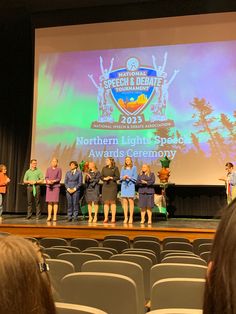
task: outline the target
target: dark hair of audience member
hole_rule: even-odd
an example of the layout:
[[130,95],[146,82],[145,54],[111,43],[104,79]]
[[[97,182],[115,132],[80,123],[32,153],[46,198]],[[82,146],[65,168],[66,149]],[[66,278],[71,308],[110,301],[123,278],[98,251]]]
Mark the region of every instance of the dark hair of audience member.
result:
[[15,236],[0,237],[0,314],[56,314],[55,306],[52,295],[50,281],[48,275],[45,271],[40,271],[39,264],[43,262],[43,257],[37,246],[26,239]]
[[236,314],[236,199],[234,199],[222,212],[221,220],[217,229],[213,245],[211,257],[211,261],[209,266],[204,298],[204,307],[203,314]]

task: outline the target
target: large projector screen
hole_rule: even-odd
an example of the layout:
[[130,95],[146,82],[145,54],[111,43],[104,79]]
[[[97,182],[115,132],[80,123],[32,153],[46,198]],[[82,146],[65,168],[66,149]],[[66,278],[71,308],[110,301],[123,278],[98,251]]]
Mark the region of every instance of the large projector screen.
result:
[[44,171],[48,166],[52,157],[57,157],[65,175],[70,160],[95,161],[99,170],[104,166],[106,157],[114,157],[118,166],[122,166],[126,156],[132,157],[134,163],[140,170],[142,163],[148,163],[156,174],[161,167],[160,160],[166,156],[171,160],[170,167],[171,171],[170,182],[178,184],[216,185],[221,184],[218,178],[222,176],[224,171],[224,164],[228,161],[234,162],[236,158],[236,118],[236,13],[225,13],[167,18],[81,25],[36,29],[35,34],[35,71],[34,110],[31,157],[38,159],[39,167]]

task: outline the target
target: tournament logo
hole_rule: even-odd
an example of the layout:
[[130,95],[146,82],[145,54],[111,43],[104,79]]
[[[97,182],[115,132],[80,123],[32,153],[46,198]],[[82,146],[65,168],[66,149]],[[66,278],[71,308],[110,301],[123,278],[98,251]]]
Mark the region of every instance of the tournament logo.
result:
[[[130,57],[127,61],[124,67],[112,70],[114,61],[114,57],[111,60],[109,69],[104,69],[103,64],[103,59],[100,55],[100,65],[101,73],[98,85],[90,73],[88,76],[97,90],[98,120],[93,122],[91,127],[101,129],[147,129],[163,127],[170,127],[174,126],[174,121],[166,118],[166,108],[168,100],[168,90],[170,85],[179,71],[175,70],[170,80],[167,80],[167,75],[164,71],[167,59],[167,52],[164,56],[164,61],[162,66],[157,66],[155,56],[152,56],[152,66],[143,66],[138,58],[134,57]],[[113,113],[115,105],[120,112],[119,121],[114,121]],[[148,115],[148,119],[144,118]],[[150,108],[148,113],[148,106]]]

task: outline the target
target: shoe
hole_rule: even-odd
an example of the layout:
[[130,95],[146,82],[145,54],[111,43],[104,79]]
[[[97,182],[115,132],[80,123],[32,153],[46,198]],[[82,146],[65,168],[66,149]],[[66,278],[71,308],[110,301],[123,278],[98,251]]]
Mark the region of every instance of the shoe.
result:
[[128,223],[128,218],[124,219],[123,223],[126,224]]
[[140,224],[144,224],[145,222],[146,221],[142,220],[141,219]]
[[24,218],[27,220],[31,219],[32,215],[28,215]]
[[51,221],[56,222],[57,220],[57,218],[53,218],[53,220]]
[[51,221],[51,217],[48,217],[47,220],[47,222],[50,222]]
[[40,220],[41,216],[36,216],[36,219],[37,221]]
[[93,223],[97,223],[97,218],[94,218],[93,221]]
[[116,223],[116,220],[112,220],[111,223]]
[[130,218],[128,223],[130,224],[133,224],[133,220],[131,219]]
[[108,223],[108,219],[104,219],[103,223]]
[[73,221],[74,220],[76,222],[80,221],[79,220],[79,218],[78,217],[74,217]]
[[68,217],[67,222],[72,222],[72,217]]
[[152,223],[152,221],[148,221],[148,225],[151,225]]
[[91,219],[90,217],[88,221],[90,224],[93,220],[92,216]]

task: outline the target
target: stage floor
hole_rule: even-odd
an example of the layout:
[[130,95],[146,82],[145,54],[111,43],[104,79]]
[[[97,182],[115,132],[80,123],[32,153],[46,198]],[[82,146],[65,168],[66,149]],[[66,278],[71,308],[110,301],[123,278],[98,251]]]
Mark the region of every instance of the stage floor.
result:
[[118,216],[116,224],[108,223],[104,224],[102,219],[95,223],[89,223],[81,217],[80,217],[78,222],[67,222],[66,216],[58,216],[58,222],[46,222],[46,216],[43,216],[40,220],[36,220],[34,217],[27,221],[22,215],[5,215],[0,223],[0,232],[8,232],[24,236],[30,236],[39,238],[46,237],[61,237],[69,239],[79,237],[86,237],[101,240],[108,234],[121,234],[128,235],[131,240],[138,235],[153,235],[162,239],[169,236],[179,236],[186,237],[192,240],[196,238],[213,238],[220,219],[180,218],[170,218],[167,220],[156,220],[150,225],[147,224],[141,225],[138,219],[132,224],[123,224],[123,218]]

